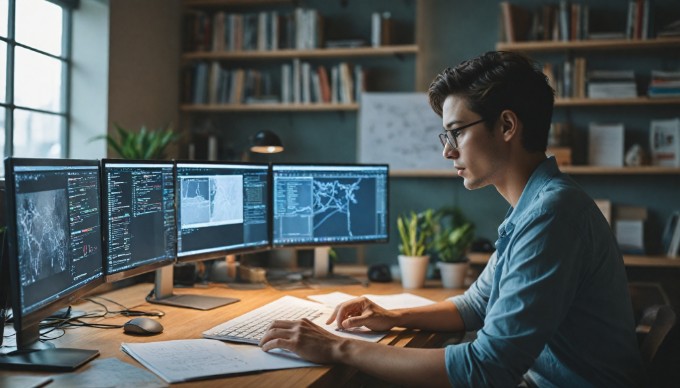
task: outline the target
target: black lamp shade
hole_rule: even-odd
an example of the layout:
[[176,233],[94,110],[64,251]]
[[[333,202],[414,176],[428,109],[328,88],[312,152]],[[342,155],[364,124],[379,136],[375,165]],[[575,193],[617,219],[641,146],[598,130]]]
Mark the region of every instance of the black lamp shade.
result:
[[266,130],[262,130],[255,134],[252,139],[250,151],[258,153],[275,153],[282,152],[284,148],[280,139],[276,134],[270,131]]

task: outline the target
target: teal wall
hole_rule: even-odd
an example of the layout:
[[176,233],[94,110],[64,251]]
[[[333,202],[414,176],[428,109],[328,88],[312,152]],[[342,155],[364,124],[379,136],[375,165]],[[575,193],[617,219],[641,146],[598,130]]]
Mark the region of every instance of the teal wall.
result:
[[[238,158],[247,143],[249,136],[262,129],[270,129],[279,134],[286,148],[285,152],[265,158],[252,155],[250,160],[277,162],[316,162],[331,163],[356,161],[357,112],[297,112],[291,113],[263,112],[259,113],[197,114],[192,117],[195,132],[210,127],[220,135],[221,159]],[[479,236],[495,241],[497,228],[508,208],[507,204],[492,187],[470,192],[464,188],[459,178],[392,178],[390,182],[390,214],[391,239],[388,244],[366,245],[360,254],[356,249],[339,249],[340,262],[352,262],[363,252],[367,263],[396,263],[397,248],[396,215],[407,211],[456,205],[475,223]],[[435,52],[417,54],[427,57],[432,74],[424,78],[431,79],[442,69],[494,48],[498,38],[499,2],[462,0],[422,0],[437,6],[423,20],[435,47],[441,48]],[[660,234],[669,212],[680,209],[680,178],[676,175],[640,176],[590,176],[577,175],[573,178],[594,198],[608,198],[615,204],[632,204],[648,206],[651,215],[646,227],[647,243],[650,253],[660,253]],[[574,140],[581,150],[586,149],[587,127],[589,121],[622,121],[626,127],[626,148],[635,141],[648,146],[649,119],[680,116],[679,106],[655,106],[651,107],[612,107],[556,108],[555,121],[571,120],[574,125]],[[369,14],[374,11],[389,10],[404,31],[414,31],[413,16],[417,8],[414,1],[348,1],[349,8],[342,8],[339,1],[317,1],[302,1],[305,6],[317,8],[322,14],[335,15],[327,18],[328,37],[368,37]],[[368,71],[368,91],[402,91],[425,90],[428,85],[415,85],[416,58],[411,55],[404,58],[348,59],[354,63],[361,63]],[[676,50],[659,51],[609,52],[582,53],[588,58],[589,68],[623,69],[634,68],[643,81],[651,69],[680,69],[680,56]],[[600,26],[610,22],[613,28],[622,28],[627,1],[590,1],[592,19]],[[660,25],[680,17],[680,7],[677,0],[655,0],[656,22]],[[560,61],[567,57],[564,53],[534,55],[539,60]],[[242,66],[277,69],[280,63],[244,62]],[[534,7],[546,2],[517,0],[513,3]],[[585,163],[585,154],[575,148],[576,163]],[[334,64],[342,59],[309,61],[313,64]]]

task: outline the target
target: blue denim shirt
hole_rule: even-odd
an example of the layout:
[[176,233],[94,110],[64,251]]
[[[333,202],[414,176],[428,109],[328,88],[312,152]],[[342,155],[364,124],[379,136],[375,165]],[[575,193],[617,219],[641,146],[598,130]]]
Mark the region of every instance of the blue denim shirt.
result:
[[457,305],[467,330],[478,330],[477,339],[469,343],[447,346],[446,351],[446,366],[451,384],[455,386],[515,387],[525,375],[540,387],[625,387],[642,385],[643,368],[634,329],[635,324],[624,265],[617,243],[606,220],[593,201],[570,178],[559,171],[554,158],[549,158],[536,169],[529,180],[515,208],[510,209],[498,230],[497,250],[478,279],[464,294],[449,299]]

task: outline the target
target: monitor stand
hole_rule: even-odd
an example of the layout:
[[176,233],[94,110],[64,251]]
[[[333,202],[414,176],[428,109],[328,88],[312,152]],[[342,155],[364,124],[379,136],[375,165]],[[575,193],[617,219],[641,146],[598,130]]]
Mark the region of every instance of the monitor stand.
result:
[[330,247],[328,246],[314,247],[314,255],[313,274],[312,278],[305,279],[306,284],[311,287],[333,286],[342,285],[362,284],[362,282],[355,278],[345,275],[334,274],[330,269],[330,259],[329,255]]
[[66,348],[56,348],[53,344],[39,341],[39,325],[37,324],[32,326],[26,327],[16,334],[17,342],[17,350],[0,356],[0,369],[31,371],[62,372],[68,372],[73,371],[95,358],[99,355],[99,351],[95,350]]
[[149,303],[168,305],[185,308],[189,308],[201,310],[209,310],[240,301],[236,298],[214,297],[210,296],[185,294],[179,295],[173,293],[173,265],[169,265],[156,270],[154,290],[146,299]]

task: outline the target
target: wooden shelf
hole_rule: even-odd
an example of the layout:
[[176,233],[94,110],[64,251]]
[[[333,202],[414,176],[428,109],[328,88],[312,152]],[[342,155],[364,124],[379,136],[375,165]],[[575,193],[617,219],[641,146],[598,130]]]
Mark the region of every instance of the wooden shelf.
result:
[[457,178],[458,176],[451,166],[451,169],[445,170],[390,170],[390,176],[398,178],[418,178],[422,177],[441,178]]
[[563,166],[559,169],[566,173],[574,175],[596,175],[603,174],[610,175],[614,174],[619,175],[655,175],[676,174],[680,174],[680,168],[672,167],[647,166],[635,167],[612,167],[590,166]]
[[670,48],[680,46],[680,38],[661,38],[657,39],[637,40],[622,39],[608,40],[594,40],[562,41],[535,41],[508,43],[502,42],[497,43],[496,49],[506,51],[520,51],[529,52],[552,51],[584,50],[619,50],[623,51],[628,50]]
[[[680,259],[673,259],[663,256],[654,256],[632,255],[623,255],[624,263],[626,267],[647,267],[670,268],[680,268]],[[468,256],[470,259],[471,264],[478,265],[485,265],[488,261],[490,254],[484,253],[470,253]]]
[[210,51],[186,53],[182,54],[182,59],[186,61],[195,60],[262,60],[296,58],[320,58],[371,57],[397,55],[416,54],[418,51],[418,45],[395,45],[393,46],[371,47],[320,49],[299,50],[293,49],[288,49],[265,51]]
[[182,4],[185,8],[190,7],[218,7],[227,8],[231,7],[252,6],[282,5],[288,5],[293,3],[293,0],[182,0]]
[[[667,175],[680,174],[680,168],[674,167],[645,166],[637,167],[611,167],[589,166],[560,166],[562,172],[572,175]],[[433,178],[458,178],[457,174],[451,169],[449,170],[394,170],[390,171],[390,176],[396,178],[420,178],[424,177]]]
[[187,104],[179,106],[182,112],[264,112],[268,111],[289,112],[332,111],[358,111],[359,105],[355,103],[351,104],[321,104],[317,103],[309,104],[274,104],[231,104],[195,105]]
[[559,98],[555,100],[555,106],[563,107],[578,106],[630,106],[639,105],[643,106],[654,105],[680,105],[680,97],[672,97],[652,98],[644,96],[643,97],[631,98],[609,98],[605,99],[583,98]]

